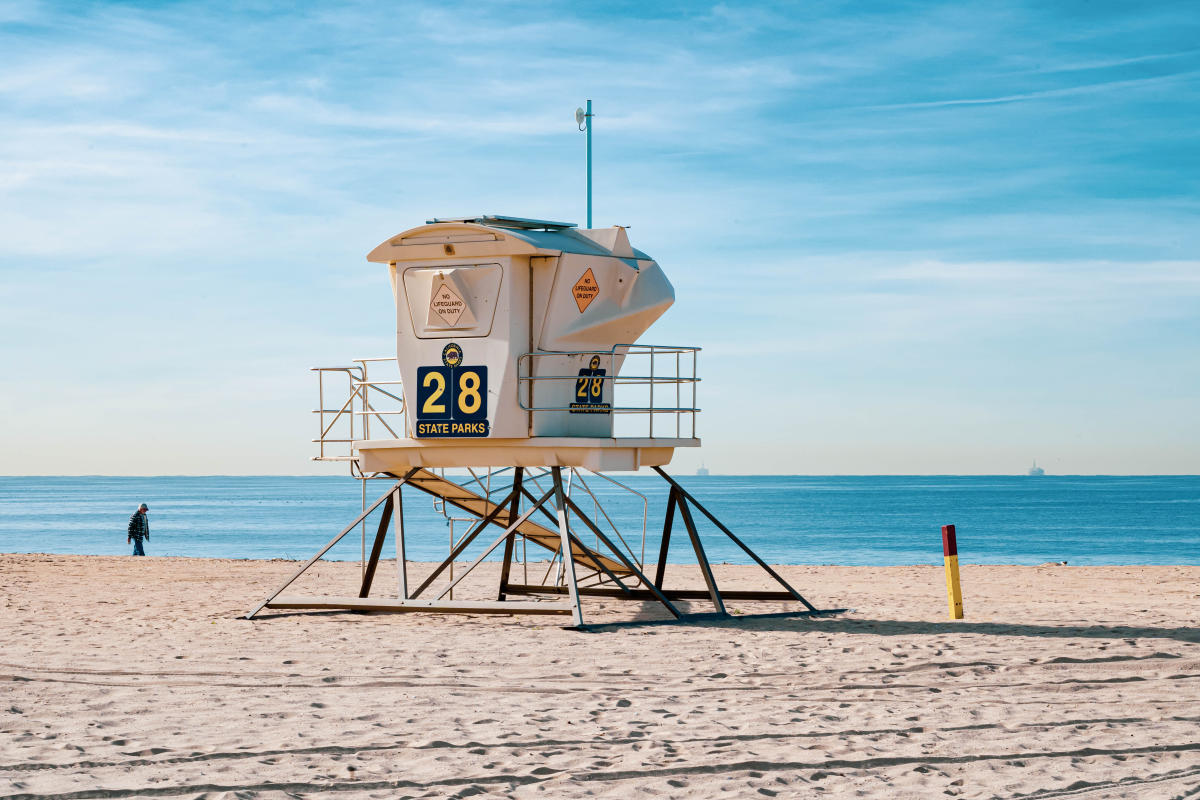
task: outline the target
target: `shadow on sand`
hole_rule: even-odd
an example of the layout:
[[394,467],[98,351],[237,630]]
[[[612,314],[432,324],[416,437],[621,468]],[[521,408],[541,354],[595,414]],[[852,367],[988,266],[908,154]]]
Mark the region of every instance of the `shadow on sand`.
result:
[[[656,607],[642,610],[655,613],[656,617],[587,625],[581,630],[594,633],[634,629],[683,627],[723,628],[735,630],[851,633],[891,636],[931,636],[951,634],[978,634],[996,636],[1097,639],[1162,639],[1200,644],[1200,627],[1160,627],[1125,625],[1040,625],[1015,623],[956,621],[930,621],[867,619],[846,616],[844,610],[824,611],[814,614],[807,612],[786,612],[763,614],[739,614],[723,616],[709,613],[690,613],[681,620],[657,617],[662,610]],[[290,617],[336,617],[346,615],[386,615],[387,612],[320,610],[303,612],[293,611],[260,614],[257,619],[262,621]],[[503,618],[508,615],[489,615]],[[543,625],[551,618],[543,618]]]
[[747,614],[724,616],[705,614],[692,615],[678,621],[668,619],[638,620],[588,626],[588,630],[595,632],[626,629],[667,626],[686,626],[766,631],[854,633],[888,636],[912,636],[958,634],[979,634],[995,636],[1107,639],[1166,639],[1200,644],[1200,627],[1157,627],[1130,625],[1041,625],[1017,623],[956,621],[929,621],[866,619],[846,616],[839,612],[823,612],[819,614],[783,612],[766,614]]

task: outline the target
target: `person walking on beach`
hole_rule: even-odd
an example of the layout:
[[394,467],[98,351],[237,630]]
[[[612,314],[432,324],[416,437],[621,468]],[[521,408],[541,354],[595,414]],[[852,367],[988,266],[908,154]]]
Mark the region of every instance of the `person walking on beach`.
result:
[[128,526],[127,544],[132,541],[134,546],[132,556],[145,556],[142,543],[143,539],[148,540],[150,536],[149,525],[147,516],[148,506],[143,502],[130,518]]

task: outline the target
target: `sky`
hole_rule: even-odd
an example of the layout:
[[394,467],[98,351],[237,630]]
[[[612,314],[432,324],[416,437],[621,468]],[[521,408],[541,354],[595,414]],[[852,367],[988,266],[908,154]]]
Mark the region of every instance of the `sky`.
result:
[[1016,474],[1036,460],[1051,474],[1200,474],[1200,6],[1191,2],[635,3],[48,3],[0,1],[0,474],[337,474],[340,466],[312,463],[316,390],[310,367],[394,353],[393,303],[384,269],[364,259],[376,244],[431,217],[493,213],[584,222],[584,138],[573,121],[575,107],[594,101],[595,226],[628,225],[631,242],[660,263],[676,289],[676,303],[642,341],[701,346],[700,451],[678,451],[673,469],[747,474]]

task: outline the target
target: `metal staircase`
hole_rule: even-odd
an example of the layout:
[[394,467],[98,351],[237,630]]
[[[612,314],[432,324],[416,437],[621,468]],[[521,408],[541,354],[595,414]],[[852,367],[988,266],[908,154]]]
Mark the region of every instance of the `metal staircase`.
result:
[[[440,500],[447,506],[452,506],[473,515],[473,519],[490,519],[491,524],[505,528],[507,517],[500,514],[501,507],[486,497],[430,470],[422,469],[412,475],[407,484]],[[572,545],[572,559],[578,567],[593,570],[600,566],[605,571],[621,576],[628,576],[633,572],[622,563],[598,552],[576,541]],[[516,527],[515,532],[530,542],[556,554],[560,549],[560,535],[558,531],[544,526],[531,520],[527,520]],[[557,527],[557,521],[545,510],[544,515]],[[532,502],[537,499],[527,492],[523,496]],[[448,512],[442,512],[450,519]]]

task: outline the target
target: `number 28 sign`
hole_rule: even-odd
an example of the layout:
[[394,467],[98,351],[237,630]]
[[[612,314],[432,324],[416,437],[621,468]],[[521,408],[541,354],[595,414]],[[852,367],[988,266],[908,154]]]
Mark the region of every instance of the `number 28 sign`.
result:
[[575,393],[569,408],[569,413],[573,414],[586,413],[597,413],[606,414],[611,413],[611,404],[603,402],[604,385],[606,370],[599,367],[601,361],[599,355],[593,355],[587,368],[580,369],[575,385]]
[[452,342],[443,349],[443,366],[419,367],[417,371],[417,408],[415,433],[418,438],[453,437],[486,437],[490,433],[487,417],[487,366],[462,366],[462,349]]

